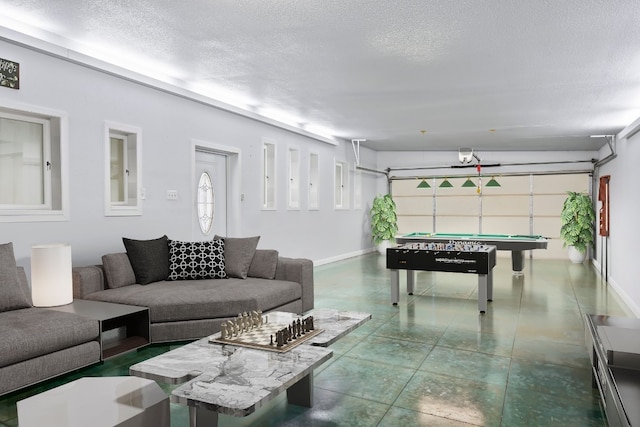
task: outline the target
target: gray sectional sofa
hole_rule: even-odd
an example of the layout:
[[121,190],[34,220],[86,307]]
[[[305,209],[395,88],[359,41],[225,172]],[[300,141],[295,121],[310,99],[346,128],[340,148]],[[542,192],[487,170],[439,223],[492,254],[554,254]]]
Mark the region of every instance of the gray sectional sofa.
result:
[[102,265],[74,268],[74,298],[149,307],[151,343],[187,340],[201,338],[219,331],[220,324],[235,317],[242,312],[256,310],[266,312],[275,310],[302,313],[314,307],[313,264],[311,260],[280,257],[276,250],[256,249],[259,237],[245,238],[218,238],[208,242],[174,242],[164,237],[146,241],[124,240],[127,252],[108,254],[102,257]]
[[76,315],[32,306],[31,293],[24,269],[15,265],[12,243],[0,244],[0,395],[13,391],[18,389],[100,361],[99,322]]

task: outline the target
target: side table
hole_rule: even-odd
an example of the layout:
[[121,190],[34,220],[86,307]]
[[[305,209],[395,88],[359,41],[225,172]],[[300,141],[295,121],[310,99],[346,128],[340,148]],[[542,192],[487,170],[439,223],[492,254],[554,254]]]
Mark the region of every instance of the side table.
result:
[[640,399],[640,319],[616,317],[603,315],[585,314],[586,332],[586,342],[592,367],[592,387],[598,389],[609,427],[627,427],[640,425],[640,407],[637,403]]
[[18,422],[21,427],[136,427],[170,427],[170,411],[169,398],[161,388],[153,381],[134,377],[85,377],[27,398],[17,402]]
[[98,320],[100,325],[100,337],[101,361],[114,356],[146,346],[150,343],[150,332],[149,309],[145,307],[136,306],[89,300],[75,299],[71,304],[47,308],[53,310],[67,312]]

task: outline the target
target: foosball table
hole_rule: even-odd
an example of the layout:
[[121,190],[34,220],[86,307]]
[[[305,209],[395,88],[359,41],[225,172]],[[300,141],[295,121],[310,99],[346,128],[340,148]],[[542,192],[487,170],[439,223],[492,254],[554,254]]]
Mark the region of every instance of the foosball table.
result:
[[407,294],[413,295],[415,284],[415,271],[435,271],[478,274],[478,308],[481,313],[485,313],[487,309],[487,301],[492,301],[493,285],[493,278],[492,271],[496,264],[496,247],[491,245],[484,245],[477,242],[466,241],[457,241],[429,243],[422,242],[416,243],[410,243],[387,249],[387,268],[391,270],[391,301],[393,305],[397,305],[399,301],[399,270],[407,270]]

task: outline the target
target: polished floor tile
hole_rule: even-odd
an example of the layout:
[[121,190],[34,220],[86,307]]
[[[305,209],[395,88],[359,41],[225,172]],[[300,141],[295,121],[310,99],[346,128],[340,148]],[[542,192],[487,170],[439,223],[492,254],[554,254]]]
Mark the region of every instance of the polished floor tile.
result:
[[[428,426],[456,427],[471,426],[607,426],[596,392],[592,387],[582,319],[585,312],[631,317],[632,313],[588,264],[575,265],[563,260],[527,260],[522,277],[512,275],[508,258],[499,257],[494,273],[494,297],[485,315],[477,311],[477,276],[451,273],[418,272],[414,295],[406,294],[406,275],[401,274],[399,305],[393,306],[390,301],[390,275],[383,256],[372,254],[315,267],[315,306],[368,312],[373,315],[370,321],[333,345],[334,356],[314,372],[314,408],[305,408],[287,404],[286,394],[282,394],[248,417],[238,418],[220,415],[219,426],[377,426],[381,427]],[[16,401],[83,376],[127,375],[130,365],[184,344],[154,345],[5,396],[0,397],[0,427],[17,426]],[[171,403],[171,427],[188,427],[188,408]],[[161,385],[168,394],[175,386]]]
[[400,407],[427,414],[475,425],[492,426],[500,425],[505,389],[505,383],[500,385],[428,372],[417,372],[400,395],[394,405]]
[[505,387],[509,371],[510,358],[477,352],[444,347],[438,345],[433,349],[419,368],[421,370],[468,380],[485,382]]

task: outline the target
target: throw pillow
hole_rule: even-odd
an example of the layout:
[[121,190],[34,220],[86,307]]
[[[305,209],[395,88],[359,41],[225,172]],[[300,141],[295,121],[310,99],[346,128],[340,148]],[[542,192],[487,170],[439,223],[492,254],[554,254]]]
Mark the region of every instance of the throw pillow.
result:
[[245,238],[237,238],[223,237],[216,235],[213,240],[223,239],[225,243],[224,249],[225,261],[225,269],[227,276],[237,278],[247,279],[249,268],[255,253],[260,236],[249,237]]
[[158,281],[166,280],[169,273],[169,260],[168,239],[166,235],[157,239],[147,240],[138,240],[123,238],[123,242],[129,259],[134,272],[137,283],[143,285]]
[[102,261],[106,279],[107,287],[110,289],[114,289],[119,287],[131,285],[136,283],[136,277],[127,253],[115,253],[102,256]]
[[251,277],[269,279],[275,279],[279,253],[275,250],[257,249],[255,253],[248,272],[248,276]]
[[169,273],[168,280],[201,279],[222,279],[227,277],[225,270],[225,261],[224,252],[225,242],[221,240],[194,242],[185,242],[169,240]]
[[27,296],[23,291],[19,281],[12,242],[0,245],[0,312],[9,311],[18,309],[27,308],[32,306]]

